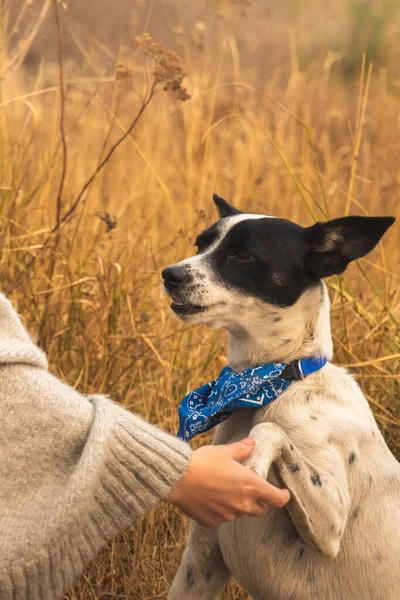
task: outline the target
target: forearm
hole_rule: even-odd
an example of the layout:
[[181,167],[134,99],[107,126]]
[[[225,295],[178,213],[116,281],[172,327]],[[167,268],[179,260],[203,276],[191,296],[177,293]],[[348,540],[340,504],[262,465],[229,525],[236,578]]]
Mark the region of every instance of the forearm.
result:
[[0,560],[0,577],[7,578],[7,589],[25,585],[24,567],[28,564],[45,578],[50,567],[63,575],[55,581],[49,597],[58,597],[102,547],[132,524],[134,520],[164,497],[181,478],[189,463],[190,449],[187,445],[151,426],[106,398],[99,396],[85,398],[44,371],[31,367],[15,365],[0,368],[0,458],[0,542],[2,549]]
[[100,464],[99,480],[101,485],[111,486],[118,498],[126,503],[126,509],[130,508],[139,515],[154,505],[159,499],[164,498],[181,478],[188,465],[191,452],[189,446],[160,430],[152,426],[101,396],[93,396],[89,398],[95,409],[97,420],[114,421],[113,426],[105,431],[104,450],[104,464]]

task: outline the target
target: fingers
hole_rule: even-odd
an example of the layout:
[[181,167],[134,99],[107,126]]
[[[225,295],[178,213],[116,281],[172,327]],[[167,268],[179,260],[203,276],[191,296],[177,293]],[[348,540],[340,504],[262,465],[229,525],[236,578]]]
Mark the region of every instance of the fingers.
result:
[[254,449],[256,443],[254,438],[249,438],[244,439],[239,442],[234,443],[225,445],[224,448],[225,452],[227,452],[232,459],[239,462],[250,456]]
[[286,489],[280,489],[270,484],[270,483],[259,478],[260,480],[257,486],[257,494],[260,501],[265,503],[269,505],[269,506],[282,507],[288,502],[290,498],[290,492]]
[[254,502],[252,508],[246,513],[250,516],[256,517],[260,518],[265,516],[268,514],[270,507],[260,502]]

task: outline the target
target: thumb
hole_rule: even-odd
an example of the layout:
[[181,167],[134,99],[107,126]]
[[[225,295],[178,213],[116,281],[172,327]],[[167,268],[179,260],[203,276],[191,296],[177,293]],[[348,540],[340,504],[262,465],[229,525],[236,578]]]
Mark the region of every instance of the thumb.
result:
[[250,456],[253,451],[255,447],[256,443],[254,438],[249,437],[234,443],[226,445],[226,449],[232,459],[239,462]]

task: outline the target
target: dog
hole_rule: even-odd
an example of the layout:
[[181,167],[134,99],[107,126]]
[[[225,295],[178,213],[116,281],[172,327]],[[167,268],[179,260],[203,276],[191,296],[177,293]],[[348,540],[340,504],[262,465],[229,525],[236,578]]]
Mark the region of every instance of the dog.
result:
[[364,217],[350,216],[302,227],[288,220],[262,215],[244,214],[214,194],[220,220],[200,234],[196,241],[198,254],[165,269],[162,274],[166,292],[172,299],[171,309],[183,321],[194,325],[200,323],[227,330],[229,364],[237,372],[265,363],[280,362],[287,364],[304,357],[324,355],[329,361],[321,370],[291,384],[278,399],[265,407],[238,410],[217,427],[214,443],[223,444],[240,440],[249,435],[256,439],[256,449],[245,464],[271,483],[290,490],[290,501],[283,509],[271,508],[266,517],[258,519],[247,516],[222,524],[215,531],[191,522],[187,546],[167,600],[214,600],[232,575],[255,600],[400,600],[400,465],[387,447],[365,398],[351,374],[330,362],[332,354],[328,293],[323,278],[342,273],[350,262],[369,253],[394,221],[392,217]]

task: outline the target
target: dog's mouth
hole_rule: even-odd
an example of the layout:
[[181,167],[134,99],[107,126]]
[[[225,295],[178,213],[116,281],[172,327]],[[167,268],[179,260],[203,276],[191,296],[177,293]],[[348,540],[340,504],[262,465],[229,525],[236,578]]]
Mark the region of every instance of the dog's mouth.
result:
[[166,289],[167,294],[171,297],[172,301],[170,307],[174,313],[181,317],[195,315],[206,311],[210,306],[204,305],[199,305],[189,301],[188,299],[181,296],[177,293],[171,292],[170,290]]
[[198,314],[203,312],[207,310],[207,306],[198,305],[184,301],[177,298],[172,297],[173,301],[170,306],[173,311],[178,315],[181,316],[185,315],[186,316]]

